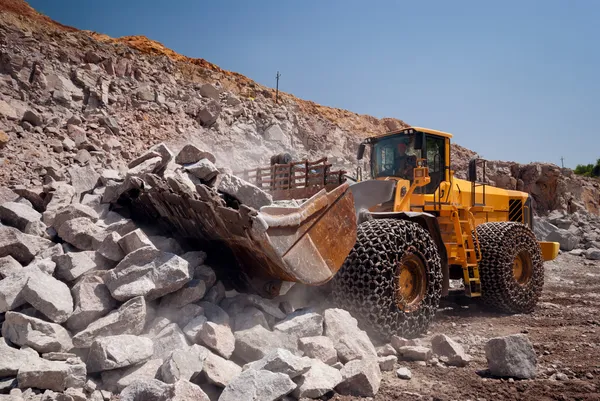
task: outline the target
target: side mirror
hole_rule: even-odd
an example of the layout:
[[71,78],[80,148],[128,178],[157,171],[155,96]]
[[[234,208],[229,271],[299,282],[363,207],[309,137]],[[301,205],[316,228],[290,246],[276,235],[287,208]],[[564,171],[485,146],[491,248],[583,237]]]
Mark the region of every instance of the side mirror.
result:
[[357,154],[357,160],[362,160],[363,158],[366,146],[364,142],[359,145],[359,146]]
[[474,158],[469,161],[468,170],[468,180],[472,182],[476,182],[477,180],[477,160],[478,159]]

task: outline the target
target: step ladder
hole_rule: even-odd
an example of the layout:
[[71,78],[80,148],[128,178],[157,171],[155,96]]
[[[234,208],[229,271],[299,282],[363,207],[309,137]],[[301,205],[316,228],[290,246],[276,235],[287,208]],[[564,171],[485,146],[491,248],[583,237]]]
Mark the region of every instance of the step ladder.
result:
[[475,226],[475,220],[473,215],[467,208],[455,208],[448,215],[439,217],[439,222],[449,259],[449,264],[458,265],[462,266],[465,289],[465,295],[472,297],[476,297],[481,295],[481,287],[478,266],[481,256],[479,244],[476,234],[474,239],[471,233]]

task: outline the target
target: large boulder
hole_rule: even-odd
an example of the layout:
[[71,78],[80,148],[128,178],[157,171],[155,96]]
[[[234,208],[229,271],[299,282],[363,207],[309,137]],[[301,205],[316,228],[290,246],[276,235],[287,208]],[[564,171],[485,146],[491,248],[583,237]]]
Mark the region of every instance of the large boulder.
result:
[[68,388],[73,387],[80,388],[84,386],[86,379],[86,367],[81,361],[76,358],[66,361],[51,361],[40,358],[25,366],[21,367],[18,373],[17,378],[20,389],[30,388],[45,389],[62,392]]
[[211,321],[216,323],[225,325],[230,326],[230,318],[228,313],[224,309],[217,305],[207,302],[203,301],[198,303],[199,306],[203,308],[204,315]]
[[517,334],[508,336],[493,338],[486,343],[485,350],[489,370],[492,375],[502,377],[511,377],[523,379],[530,379],[535,377],[536,371],[537,358],[533,347],[527,336],[523,334]]
[[214,100],[219,101],[220,97],[220,91],[212,85],[207,83],[207,84],[202,85],[199,90],[199,92],[202,97],[206,97]]
[[60,279],[67,282],[71,282],[77,279],[86,273],[96,270],[106,270],[113,266],[113,263],[107,260],[98,253],[93,251],[85,251],[81,252],[71,252],[53,257],[52,259],[56,264],[56,276]]
[[219,181],[217,189],[221,192],[233,197],[243,204],[258,210],[263,206],[271,205],[272,201],[272,197],[271,196],[254,185],[247,182],[235,176],[228,174],[223,174],[219,176]]
[[593,260],[600,260],[600,249],[596,248],[588,248],[584,253],[586,259]]
[[95,171],[93,167],[89,165],[83,166],[77,166],[73,165],[67,169],[68,173],[71,178],[71,184],[79,194],[89,192],[93,190],[97,184],[100,178],[100,174]]
[[308,357],[320,360],[329,365],[333,365],[338,361],[337,352],[331,339],[325,336],[317,336],[313,337],[307,337],[299,339],[299,349]]
[[0,378],[14,376],[16,376],[21,367],[27,365],[34,363],[39,357],[35,350],[26,348],[19,349],[8,346],[4,340],[0,340]]
[[232,324],[234,331],[239,331],[249,329],[257,325],[260,325],[268,330],[270,328],[265,316],[264,312],[253,306],[250,306],[245,308],[241,311],[233,316],[232,317]]
[[341,369],[342,381],[336,388],[339,393],[345,395],[349,395],[365,397],[373,397],[379,390],[382,378],[379,365],[377,359],[363,359],[361,360],[354,360],[349,362]]
[[67,285],[51,276],[38,269],[35,271],[33,270],[29,272],[27,282],[22,291],[22,295],[24,300],[51,320],[57,323],[65,323],[73,311],[73,299],[70,291]]
[[378,359],[378,363],[381,371],[390,371],[394,369],[394,367],[398,361],[398,360],[397,356],[393,355],[390,355],[386,356],[380,356]]
[[38,254],[54,245],[52,241],[40,237],[35,235],[22,234],[18,229],[12,227],[0,226],[0,257],[11,256],[21,264],[26,265],[30,263],[34,258]]
[[163,359],[167,358],[170,353],[178,349],[187,349],[190,345],[186,337],[177,324],[173,323],[163,328],[157,335],[153,337],[154,345],[154,349],[153,358],[161,358]]
[[103,371],[101,374],[103,387],[109,391],[116,393],[120,393],[125,388],[137,380],[152,379],[156,378],[160,368],[163,363],[162,359],[150,359],[144,363],[135,365],[125,368]]
[[277,301],[266,299],[254,294],[239,294],[234,297],[224,299],[221,304],[225,309],[232,310],[240,310],[249,306],[253,306],[261,310],[265,313],[277,319],[285,319],[287,315],[281,310]]
[[117,243],[121,248],[125,255],[126,255],[144,247],[154,247],[154,245],[147,236],[141,229],[137,229],[128,233],[119,239]]
[[139,335],[143,331],[146,320],[147,307],[144,297],[136,297],[123,304],[120,308],[97,320],[92,322],[82,331],[76,334],[73,338],[73,343],[75,347],[82,348],[90,347],[96,338],[125,334]]
[[202,159],[197,162],[185,166],[185,170],[203,182],[210,182],[218,175],[219,171],[217,167],[208,159]]
[[92,208],[88,206],[81,204],[76,203],[64,207],[58,210],[55,216],[52,225],[57,231],[66,221],[72,220],[76,218],[85,218],[89,219],[93,223],[97,222],[99,218],[98,213]]
[[121,301],[127,300],[137,296],[143,296],[150,301],[180,289],[191,279],[189,265],[187,261],[176,255],[162,252],[153,247],[143,247],[129,254],[107,275],[105,283],[114,298]]
[[174,394],[174,386],[169,384],[164,383],[156,379],[139,379],[134,381],[125,388],[123,390],[119,396],[120,401],[172,401]]
[[235,338],[233,333],[228,325],[215,323],[207,320],[197,332],[196,339],[219,355],[227,359],[231,357],[235,348]]
[[199,374],[203,371],[205,360],[210,352],[206,348],[196,345],[189,347],[185,347],[181,349],[174,350],[164,361],[160,367],[159,372],[159,376],[161,380],[167,383],[174,383],[181,379],[190,380],[195,380]]
[[100,338],[93,342],[88,355],[87,362],[87,368],[88,372],[92,373],[126,367],[146,361],[153,355],[153,341],[149,338],[130,335],[119,335]]
[[15,273],[19,272],[22,268],[21,264],[15,260],[12,256],[7,256],[3,257],[0,257],[0,280],[14,274]]
[[251,362],[262,358],[268,354],[272,349],[279,348],[283,348],[293,352],[297,352],[297,344],[295,338],[291,337],[279,332],[272,332],[259,325],[246,330],[238,331],[234,333],[236,341],[234,355],[245,362]]
[[202,150],[191,144],[186,144],[180,151],[177,155],[175,159],[176,163],[183,165],[195,163],[202,159],[207,159],[213,163],[216,163],[216,158],[209,152]]
[[67,221],[60,226],[57,230],[59,236],[65,241],[79,249],[84,250],[98,250],[108,232],[102,228],[98,226],[92,221],[86,217],[79,217]]
[[51,191],[47,193],[44,199],[45,204],[45,210],[43,214],[43,222],[49,226],[53,226],[55,216],[58,211],[66,206],[70,205],[77,197],[77,191],[74,187],[63,182],[56,182],[52,184]]
[[290,393],[296,388],[296,384],[286,375],[281,373],[275,373],[264,370],[256,370],[250,369],[237,376],[224,390],[219,398],[219,401],[261,400],[262,401],[273,401],[278,400]]
[[2,336],[12,343],[22,347],[25,346],[31,347],[40,353],[57,352],[67,352],[73,348],[73,343],[67,330],[60,325],[48,322],[16,312],[7,312],[2,327]]
[[554,242],[558,242],[560,245],[560,249],[564,251],[570,251],[574,249],[580,242],[580,238],[576,235],[570,231],[563,229],[558,228],[548,234],[545,239],[547,241]]
[[295,336],[298,338],[320,336],[323,334],[323,317],[317,313],[308,311],[299,311],[291,314],[280,322],[274,325],[273,329],[276,331],[280,331],[289,335]]
[[206,393],[197,385],[186,380],[180,380],[174,384],[174,395],[171,401],[210,401],[210,399]]
[[198,302],[204,297],[207,288],[204,280],[198,279],[193,279],[188,282],[180,289],[172,293],[165,295],[161,300],[161,307],[174,308],[180,308],[188,304]]
[[17,272],[1,280],[0,281],[0,313],[1,313],[16,309],[26,303],[25,299],[22,295],[22,291],[28,280],[28,275]]
[[208,351],[206,358],[204,361],[204,365],[202,373],[202,379],[218,387],[225,387],[242,372],[242,368],[232,361],[227,360],[218,355]]
[[377,358],[376,350],[366,332],[359,329],[357,320],[351,316],[349,312],[341,309],[331,308],[324,311],[324,327],[325,335],[332,340],[337,351],[339,359],[343,363],[356,359]]
[[71,290],[74,301],[74,310],[66,323],[67,327],[71,330],[75,332],[85,329],[91,323],[104,316],[117,307],[117,302],[110,294],[101,277],[94,275],[89,275],[80,279]]
[[445,363],[452,366],[464,366],[468,365],[471,359],[469,355],[466,354],[462,346],[447,336],[442,334],[438,334],[431,338],[432,352],[445,359]]
[[118,242],[122,237],[116,232],[110,232],[105,238],[98,249],[98,253],[102,256],[108,260],[115,262],[120,262],[124,258],[125,254],[122,249]]
[[216,101],[210,101],[206,106],[199,110],[197,117],[198,121],[202,124],[202,126],[208,127],[214,124],[217,120],[222,110],[220,104]]
[[41,223],[42,215],[30,206],[19,202],[6,202],[0,205],[0,221],[4,224],[14,227],[22,231],[26,229],[29,224]]
[[328,365],[318,360],[314,360],[313,364],[309,371],[294,379],[297,386],[292,395],[298,399],[306,397],[309,398],[318,398],[333,390],[338,384],[342,382],[343,378],[339,370]]
[[248,364],[244,366],[244,370],[248,369],[261,370],[267,370],[276,373],[283,373],[287,375],[292,379],[307,372],[312,366],[312,360],[306,357],[300,357],[284,349],[274,349],[261,359],[257,361]]
[[400,357],[404,360],[413,361],[427,361],[432,357],[432,352],[429,348],[422,346],[404,346],[397,349],[399,357]]

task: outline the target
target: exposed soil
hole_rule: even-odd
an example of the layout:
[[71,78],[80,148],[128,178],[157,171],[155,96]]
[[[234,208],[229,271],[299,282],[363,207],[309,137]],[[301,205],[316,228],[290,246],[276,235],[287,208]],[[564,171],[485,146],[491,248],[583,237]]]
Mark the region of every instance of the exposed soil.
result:
[[[556,261],[545,263],[546,273],[545,288],[540,302],[534,313],[523,315],[503,315],[488,311],[479,302],[456,302],[446,300],[438,312],[427,337],[440,332],[460,341],[474,360],[466,368],[451,368],[439,366],[422,366],[415,362],[399,362],[411,370],[413,378],[408,381],[397,378],[395,372],[385,372],[380,391],[373,400],[541,400],[600,400],[600,316],[600,263],[587,261],[582,258],[565,254],[559,256]],[[488,338],[515,333],[527,333],[538,354],[538,377],[531,380],[509,380],[487,377],[483,372],[487,367],[484,350],[485,343]],[[564,372],[570,379],[563,381],[555,380],[554,372]],[[331,400],[342,401],[357,400],[358,398],[335,395]]]

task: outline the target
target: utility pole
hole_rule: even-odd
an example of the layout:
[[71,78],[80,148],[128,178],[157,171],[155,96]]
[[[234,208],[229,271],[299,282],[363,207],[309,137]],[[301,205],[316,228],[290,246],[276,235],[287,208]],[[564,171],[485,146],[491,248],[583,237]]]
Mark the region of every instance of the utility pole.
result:
[[564,170],[564,157],[561,156],[561,165]]
[[277,71],[276,80],[276,105],[278,102],[278,89],[279,79],[281,75],[280,75],[279,71]]

